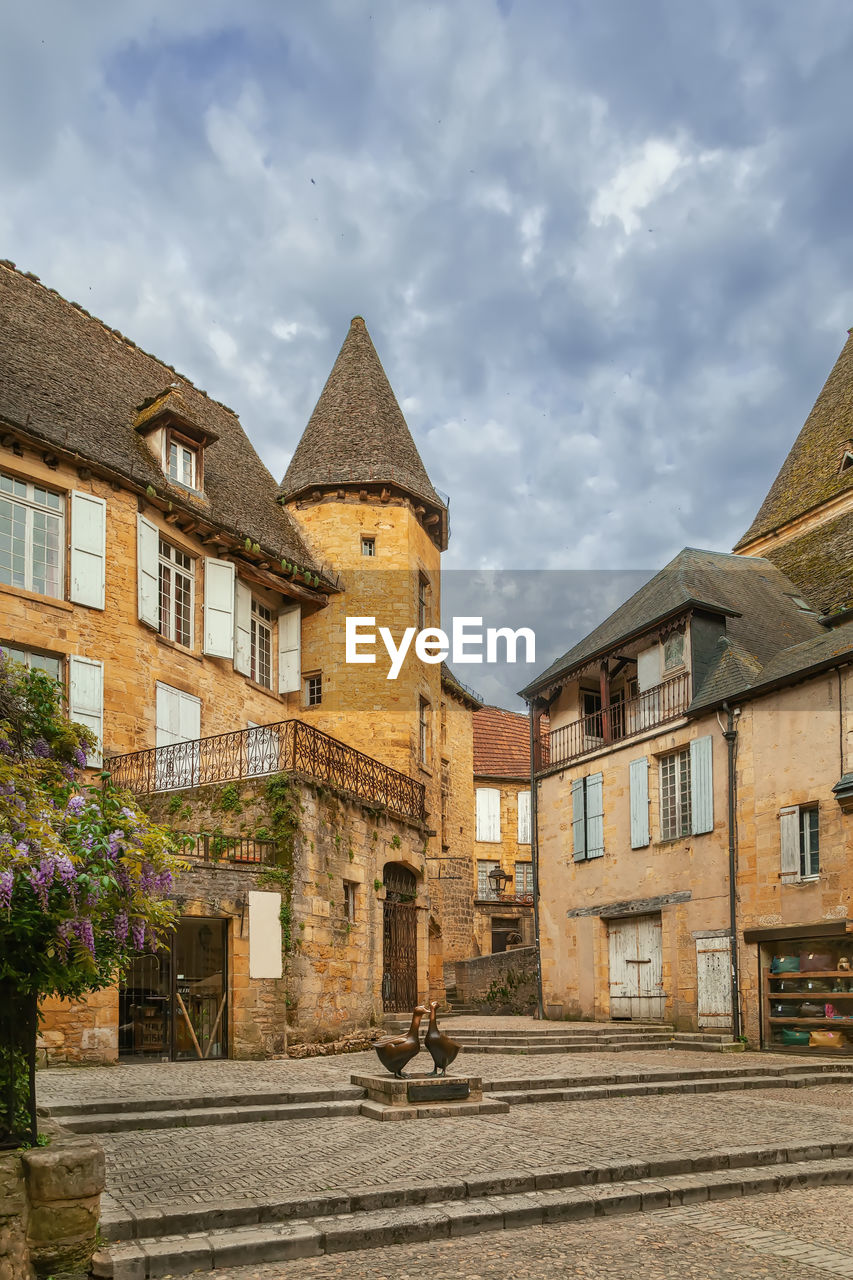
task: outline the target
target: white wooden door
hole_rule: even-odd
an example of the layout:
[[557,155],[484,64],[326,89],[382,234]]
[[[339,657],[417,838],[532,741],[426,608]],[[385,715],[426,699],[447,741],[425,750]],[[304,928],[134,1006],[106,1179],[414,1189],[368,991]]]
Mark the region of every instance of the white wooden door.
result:
[[706,937],[696,939],[697,955],[697,996],[698,1022],[700,1027],[730,1030],[732,1025],[731,952],[731,940],[727,937]]
[[663,1020],[665,1000],[662,984],[662,963],[661,920],[659,914],[616,919],[609,922],[610,990],[610,1016],[617,1019]]

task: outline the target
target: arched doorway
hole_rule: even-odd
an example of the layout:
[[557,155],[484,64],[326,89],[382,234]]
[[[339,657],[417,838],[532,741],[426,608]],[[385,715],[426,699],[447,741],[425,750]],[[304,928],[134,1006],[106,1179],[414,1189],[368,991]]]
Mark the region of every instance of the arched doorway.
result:
[[415,903],[417,892],[417,878],[412,871],[398,863],[389,863],[384,866],[383,879],[386,894],[383,906],[383,973],[382,986],[383,1008],[385,1012],[410,1012],[417,1003],[417,909]]

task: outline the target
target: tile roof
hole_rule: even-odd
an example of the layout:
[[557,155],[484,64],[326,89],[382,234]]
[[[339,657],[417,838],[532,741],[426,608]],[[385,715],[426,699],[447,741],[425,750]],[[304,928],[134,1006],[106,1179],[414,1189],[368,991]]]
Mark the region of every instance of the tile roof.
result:
[[828,613],[853,601],[853,507],[840,515],[777,545],[768,548],[764,555],[794,582],[811,605],[822,613]]
[[530,777],[530,722],[528,716],[487,705],[473,715],[474,776],[500,778],[525,779]]
[[355,316],[331,372],[288,467],[279,493],[290,500],[312,489],[359,484],[392,484],[442,511],[446,506],[433,488],[404,417],[377,354],[363,319]]
[[853,443],[853,336],[849,336],[802,429],[749,529],[737,544],[736,549],[741,549],[754,539],[787,523],[799,515],[848,490],[853,490],[853,468],[840,470],[845,447]]
[[442,662],[440,670],[442,686],[448,690],[451,694],[469,706],[471,710],[477,710],[483,706],[483,702],[480,696],[470,687],[457,678],[446,662]]
[[[0,419],[45,443],[72,452],[84,460],[101,465],[144,488],[151,485],[181,508],[188,509],[226,530],[260,543],[263,549],[306,568],[320,569],[289,513],[276,501],[276,483],[256,453],[235,414],[200,390],[172,368],[139,349],[129,339],[7,262],[0,267]],[[141,404],[174,389],[193,423],[217,440],[205,449],[203,498],[170,483],[135,427]]]
[[762,664],[779,649],[821,631],[815,617],[803,612],[793,601],[799,590],[766,559],[686,548],[594,630],[531,682],[522,693],[523,697],[571,675],[592,660],[610,653],[630,638],[652,630],[659,622],[695,607],[727,618],[727,632],[752,658]]

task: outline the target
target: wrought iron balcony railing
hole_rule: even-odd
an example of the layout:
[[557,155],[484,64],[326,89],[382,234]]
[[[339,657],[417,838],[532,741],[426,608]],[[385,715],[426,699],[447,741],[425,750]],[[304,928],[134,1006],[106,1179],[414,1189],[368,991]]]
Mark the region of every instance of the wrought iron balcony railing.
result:
[[276,860],[276,841],[269,839],[258,839],[254,837],[221,835],[216,833],[202,833],[194,836],[194,843],[182,850],[182,856],[216,864],[222,863],[235,867],[254,867],[274,864]]
[[365,802],[382,807],[407,819],[425,820],[425,785],[299,720],[287,720],[273,724],[239,730],[111,757],[107,763],[115,784],[141,794],[187,789],[208,784],[241,780],[283,772],[294,773],[336,786]]
[[686,712],[691,698],[689,673],[684,673],[655,686],[631,699],[614,703],[567,725],[552,730],[542,742],[542,768],[569,761],[638,735],[681,716]]

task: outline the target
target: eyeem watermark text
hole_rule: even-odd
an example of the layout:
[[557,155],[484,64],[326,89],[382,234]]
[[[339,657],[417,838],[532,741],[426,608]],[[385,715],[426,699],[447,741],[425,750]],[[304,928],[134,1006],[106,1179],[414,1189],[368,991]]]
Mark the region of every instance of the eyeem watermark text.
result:
[[[453,617],[451,636],[440,628],[426,628],[419,631],[414,627],[405,628],[398,644],[387,627],[378,627],[378,634],[391,661],[386,679],[396,680],[414,639],[414,653],[424,663],[437,664],[450,658],[453,665],[464,664],[535,662],[535,635],[532,629],[525,627],[514,630],[507,627],[483,629],[483,617]],[[377,644],[376,617],[347,617],[345,625],[345,659],[348,664],[376,664],[377,654],[371,651]],[[520,639],[524,641],[524,657],[520,659],[516,656]],[[503,651],[499,655],[499,643]]]

